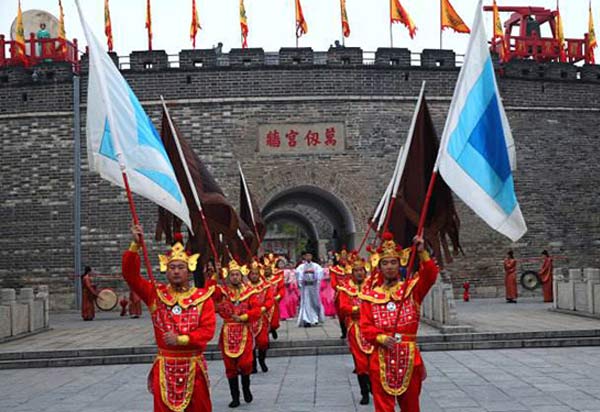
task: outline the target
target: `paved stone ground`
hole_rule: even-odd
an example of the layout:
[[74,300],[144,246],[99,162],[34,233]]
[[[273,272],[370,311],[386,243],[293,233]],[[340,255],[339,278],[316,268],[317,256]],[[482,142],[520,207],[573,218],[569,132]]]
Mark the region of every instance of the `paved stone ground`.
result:
[[[52,330],[25,338],[0,344],[0,353],[8,352],[69,349],[113,348],[154,345],[152,326],[146,310],[141,319],[120,318],[117,312],[99,312],[93,322],[83,322],[77,312],[59,313],[52,313],[50,318]],[[457,308],[461,322],[473,326],[475,332],[506,332],[588,330],[600,328],[599,320],[548,311],[552,304],[539,303],[539,298],[520,299],[518,304],[507,304],[501,299],[480,299],[469,302],[457,302]],[[328,319],[322,326],[310,328],[298,328],[294,320],[283,321],[279,333],[279,341],[338,339],[340,334],[337,319]],[[419,335],[433,335],[441,333],[433,327],[422,324],[419,331]],[[217,340],[218,332],[213,342]]]
[[579,330],[596,329],[600,328],[600,322],[596,319],[561,313],[551,312],[552,303],[542,303],[540,297],[519,299],[517,304],[507,304],[504,299],[479,299],[469,302],[456,301],[457,310],[461,323],[472,325],[476,332],[522,332]]
[[[90,322],[83,322],[79,313],[73,312],[51,314],[50,321],[52,330],[36,335],[0,344],[0,352],[75,349],[112,348],[154,345],[154,339],[152,325],[146,310],[141,319],[131,319],[127,317],[119,317],[118,312],[103,312],[97,313],[95,320]],[[278,340],[283,342],[290,341],[333,339],[339,339],[340,331],[337,319],[329,318],[323,324],[316,327],[306,328],[298,328],[295,320],[282,321],[278,334]],[[421,325],[420,334],[439,334],[436,329],[427,325]],[[217,343],[221,320],[217,316],[218,324],[217,331],[212,343]]]
[[[600,348],[595,347],[578,348],[460,351],[423,353],[428,372],[421,400],[422,412],[600,412]],[[116,366],[81,367],[46,369],[0,370],[0,410],[15,412],[110,412],[117,411],[145,412],[152,409],[151,397],[146,390],[146,376],[150,365],[124,365]],[[277,358],[268,360],[271,370],[266,374],[258,373],[252,380],[255,402],[237,409],[267,412],[350,412],[373,411],[372,406],[358,406],[358,389],[350,356],[330,356]],[[221,361],[209,362],[214,412],[228,411],[229,393]]]

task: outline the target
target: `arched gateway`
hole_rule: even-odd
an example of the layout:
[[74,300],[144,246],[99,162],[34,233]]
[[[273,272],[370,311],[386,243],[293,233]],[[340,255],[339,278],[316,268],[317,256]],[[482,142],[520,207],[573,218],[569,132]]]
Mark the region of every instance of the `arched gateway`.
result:
[[[267,225],[281,221],[293,223],[301,228],[305,232],[314,251],[320,256],[325,255],[328,250],[337,250],[343,245],[352,248],[356,241],[355,237],[356,229],[352,213],[342,199],[321,187],[309,185],[304,185],[283,190],[273,195],[267,200],[262,209],[263,216]],[[278,245],[277,240],[272,233],[267,233],[266,242],[266,247]]]

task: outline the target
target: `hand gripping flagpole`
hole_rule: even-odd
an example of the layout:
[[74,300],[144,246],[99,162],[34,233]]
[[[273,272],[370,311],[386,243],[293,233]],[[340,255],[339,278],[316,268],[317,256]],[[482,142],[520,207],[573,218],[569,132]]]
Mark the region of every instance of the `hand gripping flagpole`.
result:
[[[160,96],[163,108],[167,117],[168,122],[175,141],[179,156],[186,174],[186,176],[196,204],[200,213],[202,222],[215,262],[218,260],[218,254],[215,247],[208,225],[200,200],[186,161],[182,150],[177,132],[174,126],[164,99],[162,95]],[[193,231],[193,227],[189,229]]]

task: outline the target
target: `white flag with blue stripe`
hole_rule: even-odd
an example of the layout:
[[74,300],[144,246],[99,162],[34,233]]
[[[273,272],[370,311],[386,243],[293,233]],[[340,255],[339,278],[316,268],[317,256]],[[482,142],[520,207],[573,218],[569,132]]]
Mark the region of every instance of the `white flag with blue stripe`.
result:
[[87,149],[90,169],[97,172],[105,179],[119,186],[124,187],[122,172],[126,172],[131,190],[168,210],[178,217],[191,229],[191,220],[185,198],[178,183],[174,170],[158,133],[132,90],[89,27],[84,18],[78,1],[77,3],[80,18],[89,47],[89,69],[87,103]]
[[479,0],[466,56],[457,83],[443,135],[438,160],[439,172],[450,188],[491,227],[514,241],[519,239],[526,233],[527,228],[516,197],[512,172],[516,167],[516,158],[514,144],[510,128],[498,90],[483,21],[482,2]]

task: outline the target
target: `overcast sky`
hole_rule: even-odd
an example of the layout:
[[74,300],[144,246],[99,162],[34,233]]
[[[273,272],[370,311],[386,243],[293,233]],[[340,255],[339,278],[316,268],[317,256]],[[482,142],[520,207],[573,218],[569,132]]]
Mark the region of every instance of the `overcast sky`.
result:
[[[268,51],[276,51],[281,47],[295,46],[294,0],[245,0],[250,33],[248,39],[250,47],[261,47]],[[346,46],[357,46],[366,51],[374,51],[379,47],[389,47],[389,0],[347,0],[347,8],[352,34],[346,41]],[[192,48],[189,38],[192,0],[152,0],[153,48],[175,54],[184,49]],[[200,20],[203,28],[197,36],[197,48],[209,48],[221,41],[224,45],[224,51],[241,46],[238,12],[239,0],[196,0]],[[115,51],[120,55],[127,55],[133,50],[143,50],[147,48],[147,40],[145,28],[145,0],[110,0],[110,5]],[[418,27],[417,37],[412,41],[403,25],[394,24],[394,47],[406,47],[416,52],[426,48],[439,48],[439,0],[401,0]],[[337,39],[341,37],[339,0],[301,0],[309,30],[300,40],[300,46],[309,47],[319,51],[325,50]],[[588,0],[562,0],[561,5],[566,38],[582,38],[587,29],[588,15]],[[80,0],[86,19],[98,37],[104,39],[103,0]],[[77,14],[74,0],[63,0],[67,38],[79,38],[83,48],[85,44]],[[0,32],[9,36],[10,27],[17,13],[17,0],[0,0]],[[465,52],[468,36],[446,30],[444,34],[444,48],[451,48],[461,54]],[[58,16],[58,0],[21,0],[22,10],[41,9]],[[452,4],[468,25],[472,23],[476,0],[451,0]],[[555,0],[498,0],[498,5],[555,7]],[[600,24],[600,0],[592,0],[595,24]],[[490,34],[492,14],[486,12],[486,25]],[[509,13],[501,13],[502,21],[509,17]],[[486,0],[483,4],[491,4],[491,0]]]

